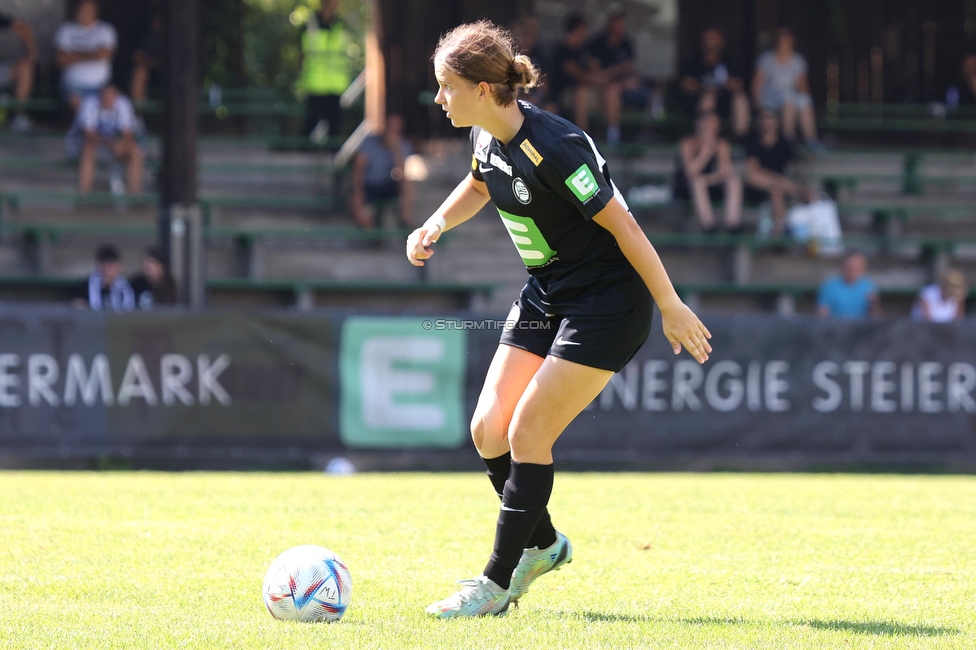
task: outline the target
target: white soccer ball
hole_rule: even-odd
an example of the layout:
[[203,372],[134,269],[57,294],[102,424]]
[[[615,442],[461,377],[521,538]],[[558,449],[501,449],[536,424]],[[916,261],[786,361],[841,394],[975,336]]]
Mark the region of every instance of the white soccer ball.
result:
[[314,545],[295,546],[281,554],[273,561],[266,574],[263,589],[264,602],[273,617],[280,620],[295,620],[305,622],[334,622],[341,618],[349,605],[352,593],[352,583],[349,571],[338,555],[323,547]]

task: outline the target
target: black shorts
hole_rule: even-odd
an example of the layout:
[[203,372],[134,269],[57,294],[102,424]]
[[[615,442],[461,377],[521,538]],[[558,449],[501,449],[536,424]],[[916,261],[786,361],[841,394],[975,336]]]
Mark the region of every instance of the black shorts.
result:
[[632,359],[648,337],[650,331],[653,307],[652,299],[645,289],[643,293],[631,291],[623,299],[621,305],[630,307],[619,312],[572,315],[548,315],[536,308],[522,296],[515,301],[506,322],[506,328],[499,343],[525,350],[540,357],[552,356],[590,367],[618,372]]

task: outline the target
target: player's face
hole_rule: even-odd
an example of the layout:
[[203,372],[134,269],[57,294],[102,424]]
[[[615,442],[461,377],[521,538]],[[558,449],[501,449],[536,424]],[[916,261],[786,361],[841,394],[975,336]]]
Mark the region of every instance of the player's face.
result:
[[455,127],[465,127],[474,125],[482,103],[480,100],[481,88],[464,79],[443,64],[435,63],[435,77],[438,83],[438,91],[435,97],[435,102],[443,107]]

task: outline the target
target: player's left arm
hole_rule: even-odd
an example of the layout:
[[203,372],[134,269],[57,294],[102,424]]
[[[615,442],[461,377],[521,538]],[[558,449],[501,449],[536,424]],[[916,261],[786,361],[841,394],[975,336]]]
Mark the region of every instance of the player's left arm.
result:
[[664,331],[676,354],[680,353],[682,344],[699,363],[704,363],[712,349],[708,341],[712,336],[698,318],[681,300],[677,294],[657,253],[629,211],[614,197],[592,218],[595,222],[610,232],[615,238],[622,252],[644,281],[662,313]]

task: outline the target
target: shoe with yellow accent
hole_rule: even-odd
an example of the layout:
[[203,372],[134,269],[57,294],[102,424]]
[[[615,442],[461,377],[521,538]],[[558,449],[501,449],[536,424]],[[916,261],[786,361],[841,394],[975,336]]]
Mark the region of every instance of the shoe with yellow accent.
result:
[[572,545],[566,536],[557,531],[557,538],[555,543],[549,547],[544,549],[533,548],[524,550],[519,563],[513,574],[510,589],[510,598],[512,603],[516,602],[527,593],[529,586],[534,580],[548,572],[559,569],[572,561]]

